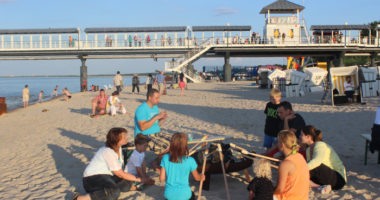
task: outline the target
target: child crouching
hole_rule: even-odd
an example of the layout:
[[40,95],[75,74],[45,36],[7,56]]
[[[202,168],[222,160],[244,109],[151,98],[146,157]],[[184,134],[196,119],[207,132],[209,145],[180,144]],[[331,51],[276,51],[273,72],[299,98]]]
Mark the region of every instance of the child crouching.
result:
[[[145,158],[145,152],[148,146],[149,139],[148,136],[144,135],[140,133],[140,134],[136,135],[135,140],[135,149],[128,160],[127,164],[125,168],[125,172],[129,173],[141,178],[145,184],[152,185],[154,184],[154,180],[151,179],[146,173],[146,166],[144,158]],[[142,183],[140,183],[134,182],[132,185],[131,190],[138,190],[142,189]]]

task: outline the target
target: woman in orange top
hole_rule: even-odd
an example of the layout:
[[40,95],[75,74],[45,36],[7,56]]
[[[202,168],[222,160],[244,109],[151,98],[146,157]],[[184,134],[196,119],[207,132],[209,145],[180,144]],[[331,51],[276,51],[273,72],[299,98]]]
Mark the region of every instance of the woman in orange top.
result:
[[283,200],[307,200],[309,192],[309,170],[306,162],[303,156],[298,153],[299,146],[297,143],[297,139],[295,135],[292,131],[286,130],[282,130],[278,135],[278,147],[281,152],[283,152],[286,157],[280,165],[279,169],[278,182],[276,188],[274,192],[274,199]]

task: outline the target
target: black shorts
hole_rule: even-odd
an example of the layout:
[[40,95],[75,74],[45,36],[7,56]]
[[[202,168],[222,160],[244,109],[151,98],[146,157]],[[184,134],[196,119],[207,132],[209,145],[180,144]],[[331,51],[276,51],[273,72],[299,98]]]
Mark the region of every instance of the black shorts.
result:
[[338,190],[342,188],[346,183],[343,177],[336,171],[330,168],[323,164],[320,165],[320,166],[310,171],[310,180],[319,185],[331,185],[332,189],[334,190]]
[[345,94],[347,98],[353,98],[353,96],[355,92],[353,91],[345,91]]

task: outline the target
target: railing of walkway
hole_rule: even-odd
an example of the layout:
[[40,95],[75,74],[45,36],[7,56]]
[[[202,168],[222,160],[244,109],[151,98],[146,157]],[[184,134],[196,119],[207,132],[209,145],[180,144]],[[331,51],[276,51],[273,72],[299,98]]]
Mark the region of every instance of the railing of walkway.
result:
[[116,40],[118,41],[110,40],[95,40],[79,41],[75,39],[71,42],[62,40],[22,41],[14,41],[0,40],[0,51],[15,50],[54,49],[104,49],[116,49],[120,48],[124,49],[133,48],[138,48],[145,49],[143,48],[157,49],[164,48],[162,49],[171,48],[200,48],[204,42],[208,42],[208,44],[215,46],[282,46],[349,46],[372,47],[380,47],[380,38],[374,38],[370,41],[365,37],[351,37],[336,39],[332,39],[326,36],[323,41],[319,37],[301,38],[297,40],[284,38],[285,39],[279,38],[264,39],[257,37],[256,38],[250,37],[226,37],[222,38],[218,37],[213,37],[205,38],[199,37],[201,38],[178,38],[175,40],[170,38],[153,40]]

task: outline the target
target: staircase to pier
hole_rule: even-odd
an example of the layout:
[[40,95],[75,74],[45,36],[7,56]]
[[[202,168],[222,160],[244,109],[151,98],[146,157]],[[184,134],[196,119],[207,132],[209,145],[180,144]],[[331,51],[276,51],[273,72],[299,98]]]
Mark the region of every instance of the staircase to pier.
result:
[[170,61],[165,62],[165,71],[170,71],[179,73],[183,73],[185,77],[192,81],[192,82],[197,83],[201,82],[204,80],[199,76],[197,76],[195,71],[193,67],[189,67],[192,65],[189,65],[197,60],[212,47],[210,40],[207,40],[197,47],[192,49],[186,53],[185,54],[183,58],[174,59]]

